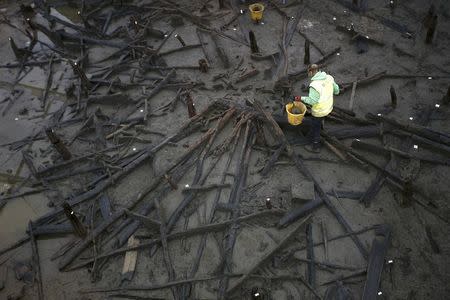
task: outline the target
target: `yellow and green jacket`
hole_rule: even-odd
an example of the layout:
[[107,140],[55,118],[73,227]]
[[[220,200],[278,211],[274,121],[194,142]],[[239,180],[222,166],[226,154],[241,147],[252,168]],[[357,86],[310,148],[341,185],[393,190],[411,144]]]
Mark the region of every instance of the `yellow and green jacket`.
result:
[[313,116],[318,117],[325,117],[332,111],[333,107],[333,95],[339,95],[339,86],[335,82],[333,77],[329,75],[322,71],[318,71],[313,77],[312,76],[309,91],[309,95],[301,97],[301,100],[305,103],[311,106],[311,112]]

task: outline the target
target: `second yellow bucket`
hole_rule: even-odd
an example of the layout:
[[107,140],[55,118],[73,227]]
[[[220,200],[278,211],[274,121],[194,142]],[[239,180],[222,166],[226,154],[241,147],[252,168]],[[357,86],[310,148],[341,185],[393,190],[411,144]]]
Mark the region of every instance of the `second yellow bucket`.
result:
[[[285,106],[286,108],[287,116],[289,124],[296,126],[296,125],[300,125],[302,122],[307,109],[306,110],[306,106],[301,102],[299,101],[295,101],[290,103],[289,103]],[[301,112],[300,114],[294,114],[291,112],[294,107],[298,108]]]
[[263,17],[264,5],[261,3],[256,3],[249,5],[250,14],[251,18],[254,22],[259,22],[262,18]]

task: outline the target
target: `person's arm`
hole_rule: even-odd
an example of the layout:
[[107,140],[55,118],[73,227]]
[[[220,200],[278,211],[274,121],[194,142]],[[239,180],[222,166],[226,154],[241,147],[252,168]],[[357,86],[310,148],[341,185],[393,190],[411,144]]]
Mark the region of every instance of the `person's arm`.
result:
[[318,103],[320,98],[320,94],[312,87],[310,87],[309,90],[309,95],[307,96],[303,96],[301,97],[301,101],[308,105],[312,106]]
[[334,81],[333,84],[333,93],[334,95],[338,95],[340,91],[339,87]]

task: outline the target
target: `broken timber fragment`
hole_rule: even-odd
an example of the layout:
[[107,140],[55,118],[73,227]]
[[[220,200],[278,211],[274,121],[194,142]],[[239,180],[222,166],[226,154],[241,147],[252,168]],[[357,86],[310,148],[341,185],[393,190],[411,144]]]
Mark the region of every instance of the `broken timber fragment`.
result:
[[[137,259],[137,254],[138,254],[136,250],[131,250],[133,251],[127,251],[125,255],[124,262],[121,275],[121,282],[126,281],[131,281],[134,275]],[[131,247],[135,246],[139,244],[139,240],[137,239],[133,236],[131,236],[128,240],[128,244],[127,242],[128,247]]]
[[180,43],[184,48],[186,45],[186,44],[182,38],[179,34],[175,34],[174,36]]
[[62,141],[51,128],[47,128],[46,127],[45,132],[48,138],[55,148],[61,155],[64,160],[68,160],[71,158],[71,154],[67,148]]
[[255,35],[253,31],[249,31],[249,36],[251,52],[253,54],[259,53],[260,52],[258,47]]
[[189,119],[197,115],[196,110],[193,101],[193,99],[190,93],[187,93],[186,98],[186,106],[187,104]]
[[385,263],[385,258],[388,248],[390,240],[390,235],[391,231],[389,226],[385,225],[377,228],[375,233],[375,237],[372,243],[372,246],[369,258],[369,264],[367,270],[367,276],[363,294],[362,300],[374,300],[378,299],[378,295],[381,278],[383,267]]
[[86,237],[87,231],[85,227],[76,215],[71,206],[66,202],[64,202],[62,206],[63,206],[64,212],[67,218],[70,222],[72,225],[75,232],[78,236],[82,238]]
[[208,72],[208,65],[206,60],[205,59],[201,59],[197,62],[199,63],[199,68],[201,72],[206,73]]

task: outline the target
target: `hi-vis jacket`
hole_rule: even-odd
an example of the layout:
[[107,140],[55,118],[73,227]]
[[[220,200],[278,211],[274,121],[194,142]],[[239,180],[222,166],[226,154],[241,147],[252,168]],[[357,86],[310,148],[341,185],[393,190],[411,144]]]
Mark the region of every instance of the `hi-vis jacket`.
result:
[[311,105],[311,112],[314,117],[325,117],[332,111],[333,107],[333,95],[339,94],[339,86],[335,82],[333,77],[329,75],[322,71],[318,71],[311,79],[309,92],[309,96],[301,97],[301,100],[305,103]]

